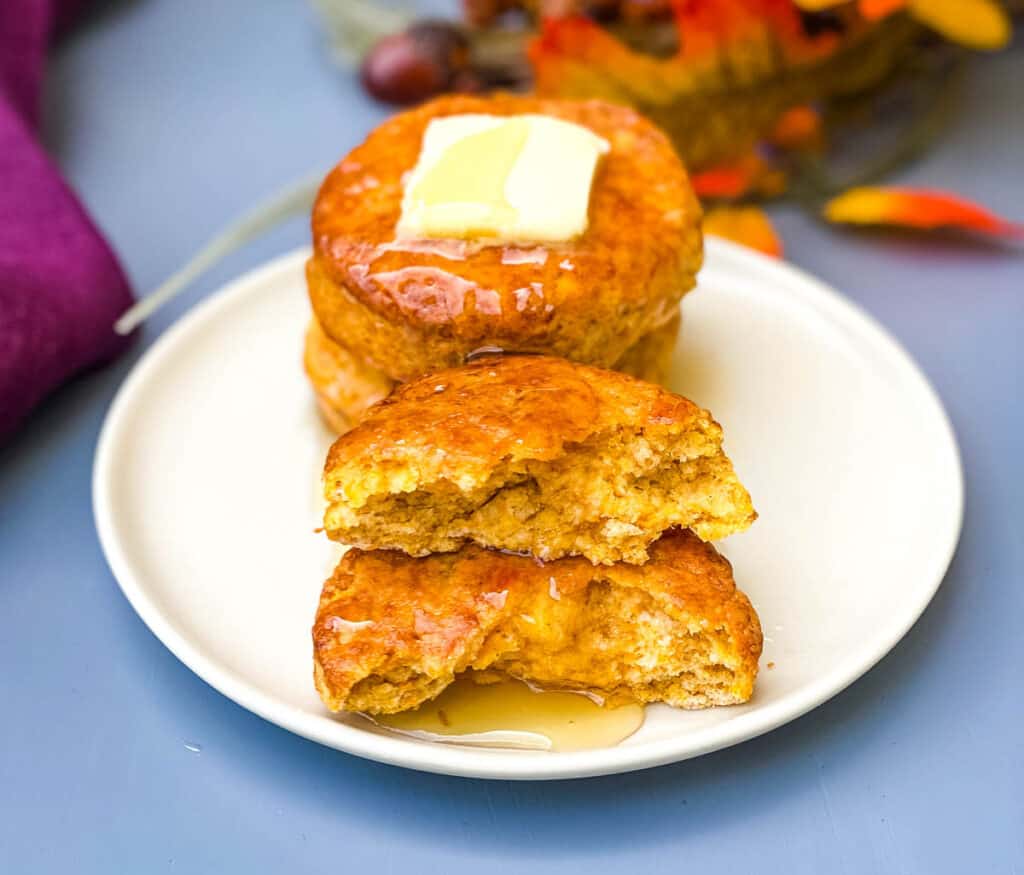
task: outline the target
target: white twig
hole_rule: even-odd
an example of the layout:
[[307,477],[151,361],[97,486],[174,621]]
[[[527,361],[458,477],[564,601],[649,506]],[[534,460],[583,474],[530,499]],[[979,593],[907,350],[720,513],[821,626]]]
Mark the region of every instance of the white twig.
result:
[[174,297],[220,260],[292,215],[310,210],[323,175],[319,172],[289,186],[256,206],[217,235],[198,252],[179,270],[172,275],[150,294],[141,299],[121,316],[114,325],[114,331],[123,335],[130,333],[160,307]]
[[344,66],[350,66],[357,62],[381,36],[403,30],[413,19],[413,11],[404,4],[383,4],[374,0],[313,0],[312,4],[318,12],[331,44],[334,59]]

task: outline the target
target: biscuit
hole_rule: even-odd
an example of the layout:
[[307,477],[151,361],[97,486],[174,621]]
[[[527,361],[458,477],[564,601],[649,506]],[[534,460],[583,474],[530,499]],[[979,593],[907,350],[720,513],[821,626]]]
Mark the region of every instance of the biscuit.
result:
[[465,543],[527,553],[545,560],[581,554],[596,563],[645,562],[648,545],[671,527],[691,527],[702,539],[713,540],[746,528],[757,516],[722,447],[722,430],[706,410],[660,387],[619,373],[543,356],[486,356],[460,368],[438,372],[402,386],[368,412],[362,423],[333,444],[324,468],[325,530],[333,540],[368,549],[394,548],[415,556],[457,549]]
[[315,684],[324,703],[333,710],[391,713],[412,708],[436,696],[461,673],[485,680],[508,675],[551,689],[585,690],[611,701],[662,702],[689,709],[745,702],[752,694],[763,639],[758,618],[747,597],[735,587],[729,562],[690,532],[677,529],[653,544],[648,564],[595,566],[580,558],[565,558],[546,564],[469,545],[457,552],[417,559],[392,551],[348,551],[323,589],[313,630]]
[[[327,337],[314,319],[307,330],[304,352],[305,371],[313,387],[318,406],[327,425],[339,435],[356,425],[369,407],[388,395],[396,384],[380,371],[375,370],[344,347]],[[666,324],[651,331],[630,348],[616,365],[615,369],[652,382],[663,383],[669,372],[680,322],[678,311]]]
[[670,373],[681,322],[681,315],[678,310],[667,322],[640,338],[611,369],[660,385],[665,385]]
[[[460,364],[483,348],[557,355],[605,367],[614,366],[640,339],[669,320],[683,294],[693,287],[702,259],[700,209],[680,160],[662,132],[631,109],[598,101],[577,102],[498,94],[491,97],[445,96],[385,121],[328,175],[318,194],[312,215],[313,255],[306,267],[312,307],[325,332],[372,368],[401,383],[431,371]],[[503,115],[541,113],[584,125],[609,142],[611,148],[597,167],[591,191],[588,228],[579,238],[564,243],[506,246],[451,240],[399,242],[394,238],[403,196],[403,177],[417,162],[423,131],[433,118],[467,113]]]
[[327,425],[339,434],[346,432],[357,423],[368,408],[388,395],[395,384],[382,373],[366,365],[346,347],[333,341],[324,334],[314,318],[307,329],[303,358],[304,369],[313,388],[320,411]]

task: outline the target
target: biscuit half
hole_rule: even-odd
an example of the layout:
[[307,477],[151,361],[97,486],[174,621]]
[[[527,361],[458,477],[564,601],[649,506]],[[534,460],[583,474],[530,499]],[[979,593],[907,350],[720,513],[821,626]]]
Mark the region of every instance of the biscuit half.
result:
[[455,550],[466,543],[526,553],[546,560],[581,554],[596,563],[645,562],[648,545],[669,528],[685,526],[707,541],[745,529],[757,516],[722,447],[722,430],[706,410],[660,387],[622,374],[542,356],[494,356],[407,383],[371,410],[361,424],[334,443],[324,468],[325,528],[330,538],[356,547],[397,549],[415,556]]
[[328,708],[382,714],[407,710],[435,697],[464,672],[478,681],[510,676],[550,689],[583,690],[612,701],[662,702],[689,709],[746,702],[752,694],[762,646],[761,624],[748,598],[734,586],[731,566],[715,549],[686,530],[667,534],[652,547],[650,561],[641,567],[622,563],[601,567],[574,557],[548,563],[469,546],[457,552],[417,559],[392,551],[348,551],[323,589],[313,631],[315,684]]

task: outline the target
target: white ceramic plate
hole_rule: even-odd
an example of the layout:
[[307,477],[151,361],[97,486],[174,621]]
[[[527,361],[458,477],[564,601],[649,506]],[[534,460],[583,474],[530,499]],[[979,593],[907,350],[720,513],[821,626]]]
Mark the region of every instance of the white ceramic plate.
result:
[[188,314],[156,343],[126,380],[109,413],[96,451],[94,505],[100,540],[122,590],[145,623],[193,671],[242,706],[300,735],[360,756],[428,771],[495,778],[574,777],[638,769],[698,755],[762,734],[810,710],[862,675],[895,645],[923,611],[943,578],[958,539],[962,513],[962,476],[955,439],[939,400],[910,358],[876,323],[828,287],[791,267],[712,239],[698,289],[688,297],[671,387],[712,410],[725,428],[726,446],[761,515],[750,531],[722,542],[738,582],[758,608],[766,638],[756,695],[748,705],[698,713],[651,706],[643,729],[617,747],[564,753],[469,748],[385,734],[358,717],[332,716],[321,704],[312,685],[310,628],[321,584],[339,553],[316,529],[320,522],[319,471],[331,438],[317,417],[300,364],[302,338],[309,314],[301,268],[306,252],[291,253],[241,278]]

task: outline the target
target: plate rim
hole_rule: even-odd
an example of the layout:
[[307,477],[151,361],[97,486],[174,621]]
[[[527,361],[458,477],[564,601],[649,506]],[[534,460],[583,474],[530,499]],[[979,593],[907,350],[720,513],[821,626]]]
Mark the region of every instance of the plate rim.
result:
[[118,538],[112,490],[116,443],[139,389],[188,336],[254,287],[291,272],[308,257],[309,247],[301,247],[262,263],[220,287],[170,325],[145,351],[122,382],[105,415],[94,454],[92,485],[92,508],[99,541],[111,571],[126,599],[151,632],[192,672],[222,694],[253,713],[300,736],[341,751],[385,763],[428,772],[464,777],[524,780],[579,778],[639,770],[695,757],[755,738],[802,716],[832,698],[870,670],[896,646],[927,608],[943,581],[957,549],[963,525],[965,488],[961,453],[951,421],[933,385],[903,345],[869,313],[828,284],[801,269],[724,240],[706,238],[706,264],[712,274],[727,266],[763,275],[767,289],[794,291],[811,299],[817,314],[867,340],[908,378],[931,416],[946,459],[953,486],[952,511],[943,540],[946,550],[933,554],[930,566],[921,574],[931,582],[919,603],[873,638],[873,646],[850,654],[828,673],[766,705],[740,713],[726,723],[637,745],[551,754],[469,749],[449,744],[428,744],[368,731],[313,715],[266,692],[207,655],[164,615],[134,570]]

